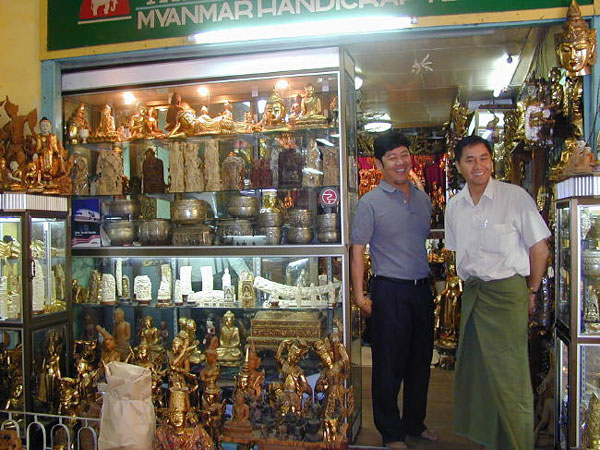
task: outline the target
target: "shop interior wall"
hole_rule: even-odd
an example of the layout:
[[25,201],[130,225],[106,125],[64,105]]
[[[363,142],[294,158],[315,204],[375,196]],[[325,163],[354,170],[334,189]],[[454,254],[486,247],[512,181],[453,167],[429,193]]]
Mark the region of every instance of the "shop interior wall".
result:
[[[41,66],[39,58],[40,26],[40,0],[1,0],[0,6],[0,102],[8,95],[12,103],[19,105],[19,114],[26,114],[34,108],[38,108],[38,115],[41,107]],[[6,122],[7,118],[3,108],[0,111],[0,125]]]

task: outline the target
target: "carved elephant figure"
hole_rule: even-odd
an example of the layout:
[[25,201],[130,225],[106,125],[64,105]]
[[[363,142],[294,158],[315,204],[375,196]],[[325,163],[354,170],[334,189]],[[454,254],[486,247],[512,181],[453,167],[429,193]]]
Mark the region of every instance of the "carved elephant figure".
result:
[[98,11],[100,7],[104,7],[104,14],[106,15],[110,11],[115,11],[118,1],[119,0],[91,0],[91,5],[93,17],[98,15]]

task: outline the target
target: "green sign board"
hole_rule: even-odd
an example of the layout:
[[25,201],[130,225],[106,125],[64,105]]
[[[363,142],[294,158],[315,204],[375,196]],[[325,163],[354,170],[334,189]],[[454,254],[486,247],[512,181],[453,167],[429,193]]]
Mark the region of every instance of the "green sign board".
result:
[[[417,17],[450,15],[468,13],[482,13],[560,7],[567,7],[571,0],[47,0],[48,20],[47,33],[47,51],[72,49],[89,46],[130,42],[153,39],[183,37],[202,32],[265,25],[275,25],[316,21],[324,19],[375,16],[406,16]],[[579,0],[580,5],[593,4],[593,0]],[[309,26],[320,26],[316,23]]]

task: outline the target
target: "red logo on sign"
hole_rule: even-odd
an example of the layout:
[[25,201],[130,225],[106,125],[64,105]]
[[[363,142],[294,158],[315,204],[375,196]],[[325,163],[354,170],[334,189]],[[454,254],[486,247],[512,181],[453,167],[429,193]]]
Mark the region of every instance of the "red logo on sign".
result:
[[84,20],[107,19],[131,14],[130,13],[130,9],[129,0],[82,0],[80,8],[79,19]]
[[337,204],[338,202],[338,195],[337,191],[331,188],[326,188],[328,189],[324,189],[321,193],[321,203],[326,206],[332,206]]

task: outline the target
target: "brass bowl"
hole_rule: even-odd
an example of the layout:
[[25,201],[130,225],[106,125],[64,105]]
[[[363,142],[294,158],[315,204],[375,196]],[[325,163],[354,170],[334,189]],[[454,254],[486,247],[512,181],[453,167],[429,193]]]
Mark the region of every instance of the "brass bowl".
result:
[[281,227],[270,226],[268,227],[258,227],[256,230],[258,235],[266,235],[266,240],[265,245],[280,245],[282,236],[282,231]]
[[207,203],[201,200],[195,199],[181,199],[171,202],[170,206],[171,216],[171,220],[173,223],[184,224],[196,224],[201,222],[206,219],[207,213]]
[[138,222],[138,240],[143,245],[169,245],[171,242],[171,224],[169,220],[165,219],[152,219],[148,220],[142,220]]
[[283,214],[279,211],[267,211],[258,214],[256,220],[257,226],[262,227],[281,227],[283,223]]
[[230,197],[227,208],[229,214],[234,217],[245,218],[251,218],[255,216],[258,212],[259,208],[258,202],[258,198],[254,197],[246,196],[235,196],[231,198]]
[[211,227],[204,225],[195,225],[189,226],[181,226],[174,229],[173,232],[172,242],[174,246],[209,246],[214,245],[215,235]]
[[325,214],[320,214],[316,216],[316,223],[318,229],[337,229],[338,225],[338,217],[337,213],[327,213]]
[[312,227],[312,217],[313,219],[312,211],[307,209],[290,209],[288,215],[288,219],[290,227],[301,228]]
[[128,217],[135,218],[139,217],[141,210],[141,205],[138,201],[129,199],[115,199],[110,201],[106,203],[107,215],[117,217]]
[[322,243],[334,243],[339,242],[340,234],[336,229],[323,228],[318,230],[317,235],[317,240]]
[[314,233],[312,227],[289,227],[287,233],[287,239],[288,243],[295,244],[308,244],[312,242]]
[[103,222],[103,228],[110,241],[110,246],[121,246],[133,244],[135,237],[135,223],[127,220],[113,220]]
[[223,219],[218,221],[217,222],[217,235],[222,236],[251,236],[253,233],[252,224],[250,220],[242,219]]

